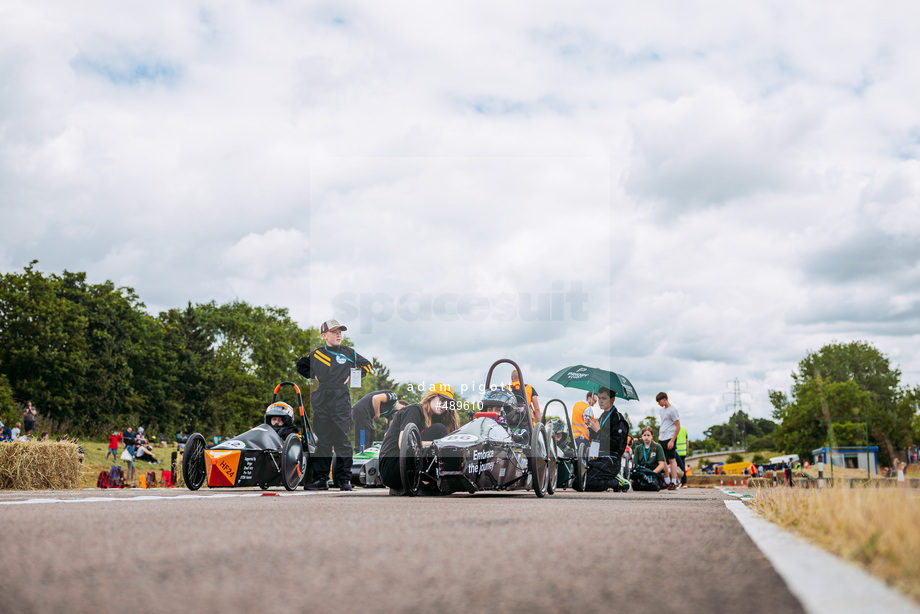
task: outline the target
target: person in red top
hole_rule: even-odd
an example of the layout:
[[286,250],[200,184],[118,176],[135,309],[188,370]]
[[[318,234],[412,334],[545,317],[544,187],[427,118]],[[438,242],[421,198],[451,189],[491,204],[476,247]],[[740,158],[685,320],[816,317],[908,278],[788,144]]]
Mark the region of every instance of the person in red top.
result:
[[115,431],[108,437],[109,441],[109,445],[108,450],[106,454],[106,460],[108,459],[108,455],[111,454],[113,458],[116,462],[118,459],[117,453],[120,443],[122,439],[121,434],[117,431]]

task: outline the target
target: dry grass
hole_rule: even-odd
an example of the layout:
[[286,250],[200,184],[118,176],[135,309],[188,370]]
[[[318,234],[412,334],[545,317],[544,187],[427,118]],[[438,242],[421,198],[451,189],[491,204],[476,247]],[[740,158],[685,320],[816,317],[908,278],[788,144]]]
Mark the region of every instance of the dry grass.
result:
[[38,441],[18,442],[0,444],[0,489],[9,490],[33,490],[48,489],[59,490],[76,488],[80,484],[81,474],[81,466],[78,456],[78,446],[68,442],[42,442]]
[[911,488],[872,488],[833,488],[815,489],[769,488],[758,491],[754,506],[766,518],[802,536],[821,547],[862,566],[868,571],[911,596],[915,601],[920,601],[920,492]]

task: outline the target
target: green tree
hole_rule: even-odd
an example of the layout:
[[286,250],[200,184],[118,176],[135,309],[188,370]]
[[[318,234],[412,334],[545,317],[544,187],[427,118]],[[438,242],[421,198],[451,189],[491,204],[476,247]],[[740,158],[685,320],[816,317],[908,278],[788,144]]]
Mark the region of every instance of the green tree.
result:
[[111,282],[87,285],[85,273],[70,273],[44,275],[35,269],[34,260],[19,274],[5,274],[0,281],[0,361],[15,396],[21,400],[32,399],[39,409],[40,418],[69,423],[71,428],[91,429],[107,416],[139,410],[141,401],[134,388],[134,374],[130,366],[132,356],[137,353],[146,315],[138,298],[130,288],[115,288]]
[[[871,344],[861,341],[847,343],[830,343],[816,352],[809,353],[799,364],[798,371],[793,373],[792,401],[788,406],[794,410],[799,407],[813,408],[817,392],[813,384],[819,377],[826,387],[831,418],[850,418],[868,421],[868,428],[875,442],[881,447],[882,457],[889,462],[896,457],[896,450],[907,446],[911,439],[910,424],[916,412],[916,406],[904,401],[906,392],[899,387],[901,371],[891,367],[889,359]],[[868,396],[857,396],[852,388],[845,389],[852,397],[841,406],[830,405],[831,384],[851,382]],[[789,440],[790,430],[784,425],[782,437],[777,436],[777,442]],[[823,427],[826,431],[826,417],[822,415],[817,418],[825,418]],[[775,409],[780,410],[774,402]]]

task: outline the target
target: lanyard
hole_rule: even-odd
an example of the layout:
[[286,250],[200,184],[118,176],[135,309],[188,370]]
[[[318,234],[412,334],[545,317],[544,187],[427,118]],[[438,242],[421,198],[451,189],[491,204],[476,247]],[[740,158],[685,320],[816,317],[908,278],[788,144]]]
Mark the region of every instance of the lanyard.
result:
[[335,356],[340,356],[346,360],[351,362],[356,365],[356,361],[354,359],[350,359],[346,356],[343,354],[341,354],[331,351],[328,346],[325,346],[325,350],[330,354],[334,355]]
[[647,446],[643,446],[644,458],[644,463],[648,464],[647,463],[648,461],[648,452],[651,446],[645,447]]
[[610,417],[614,412],[612,408],[607,414],[605,418],[601,421],[601,428],[609,419]]

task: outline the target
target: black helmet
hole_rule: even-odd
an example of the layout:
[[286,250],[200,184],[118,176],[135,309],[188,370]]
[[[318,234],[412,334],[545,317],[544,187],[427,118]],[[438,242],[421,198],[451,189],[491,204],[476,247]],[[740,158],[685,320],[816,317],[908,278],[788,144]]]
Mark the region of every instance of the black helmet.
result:
[[267,407],[264,420],[265,424],[271,425],[271,417],[281,417],[283,422],[283,426],[289,427],[293,426],[293,410],[291,406],[283,402],[275,402]]
[[495,411],[501,416],[507,419],[513,415],[517,403],[514,394],[509,390],[502,388],[493,387],[483,393],[480,402],[482,409],[486,411]]

